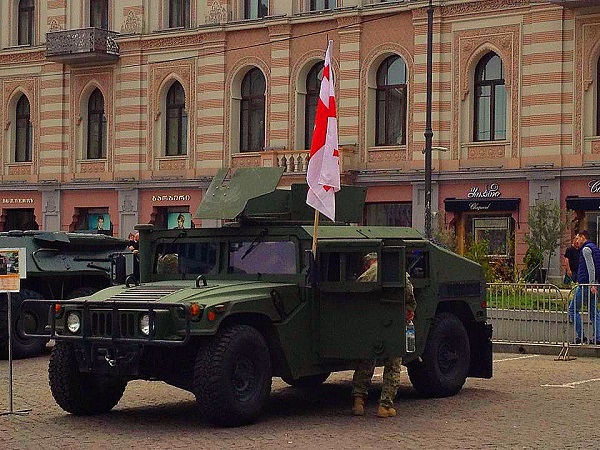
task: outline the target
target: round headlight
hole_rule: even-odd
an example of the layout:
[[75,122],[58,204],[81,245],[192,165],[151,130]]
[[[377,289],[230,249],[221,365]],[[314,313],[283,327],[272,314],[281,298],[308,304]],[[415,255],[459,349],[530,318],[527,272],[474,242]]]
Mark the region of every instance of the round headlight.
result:
[[140,318],[139,325],[141,333],[147,336],[149,336],[150,332],[150,319],[148,314],[145,314]]
[[80,329],[81,325],[81,321],[80,317],[77,313],[73,312],[72,312],[68,314],[66,322],[68,330],[72,333],[78,333]]

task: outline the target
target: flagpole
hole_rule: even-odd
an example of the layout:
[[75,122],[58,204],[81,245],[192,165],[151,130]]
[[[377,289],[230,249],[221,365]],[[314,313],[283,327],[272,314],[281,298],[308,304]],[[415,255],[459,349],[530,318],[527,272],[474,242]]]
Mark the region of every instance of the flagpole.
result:
[[316,208],[315,211],[314,218],[313,231],[312,252],[313,256],[316,257],[317,243],[318,232],[319,222],[319,212]]

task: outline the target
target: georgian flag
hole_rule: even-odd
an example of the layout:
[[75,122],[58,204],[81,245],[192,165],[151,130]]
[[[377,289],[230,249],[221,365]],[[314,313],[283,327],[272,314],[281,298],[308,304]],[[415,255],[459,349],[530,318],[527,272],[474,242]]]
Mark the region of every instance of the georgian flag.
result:
[[333,41],[330,40],[326,52],[319,97],[315,119],[315,125],[311,144],[309,164],[307,170],[307,181],[309,186],[306,203],[335,222],[335,192],[340,191],[340,178],[337,123],[337,115],[333,81],[331,70],[331,49]]

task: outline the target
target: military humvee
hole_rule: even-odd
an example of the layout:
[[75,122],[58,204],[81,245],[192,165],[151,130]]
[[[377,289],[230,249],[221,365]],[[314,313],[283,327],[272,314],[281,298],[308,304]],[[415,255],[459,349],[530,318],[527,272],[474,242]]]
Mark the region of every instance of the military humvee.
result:
[[[58,404],[69,413],[81,415],[107,412],[118,403],[130,379],[160,380],[193,393],[205,418],[219,425],[243,425],[258,419],[269,396],[273,375],[293,386],[306,387],[321,385],[332,372],[353,369],[357,359],[383,359],[390,356],[401,356],[416,390],[426,396],[442,397],[458,393],[467,377],[492,377],[491,325],[486,324],[485,284],[481,267],[424,239],[418,232],[408,228],[323,224],[318,230],[316,256],[311,251],[314,230],[310,220],[314,214],[305,206],[306,186],[294,186],[289,190],[277,190],[280,169],[239,169],[229,177],[224,169],[217,174],[196,214],[204,218],[232,220],[216,229],[158,230],[149,225],[139,225],[141,283],[109,288],[83,299],[54,302],[48,336],[57,340],[48,366],[51,391]],[[366,191],[347,187],[336,195],[339,222],[359,222]],[[418,304],[415,317],[416,351],[407,353],[405,338],[405,271],[410,272]],[[365,253],[377,252],[380,270],[376,282],[357,282]]]
[[[27,278],[21,280],[21,292],[11,294],[12,312],[12,329],[13,355],[15,359],[35,356],[41,353],[48,340],[44,338],[32,338],[25,335],[24,328],[34,329],[48,325],[48,305],[32,304],[22,309],[23,299],[65,299],[86,296],[111,285],[117,274],[115,270],[118,264],[119,271],[129,273],[127,269],[116,256],[120,252],[127,252],[128,241],[97,234],[33,231],[11,231],[0,233],[0,248],[26,248],[26,258]],[[0,358],[6,358],[8,354],[7,299],[6,293],[0,295]],[[123,283],[126,278],[121,275]]]

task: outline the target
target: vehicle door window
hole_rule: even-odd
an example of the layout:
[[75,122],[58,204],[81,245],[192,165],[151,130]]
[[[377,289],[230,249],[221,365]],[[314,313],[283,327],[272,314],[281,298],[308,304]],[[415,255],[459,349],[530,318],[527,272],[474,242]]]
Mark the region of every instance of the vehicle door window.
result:
[[297,265],[296,246],[294,242],[290,241],[267,241],[256,240],[252,241],[245,241],[231,242],[229,248],[229,262],[228,273],[236,274],[296,274],[298,271]]

